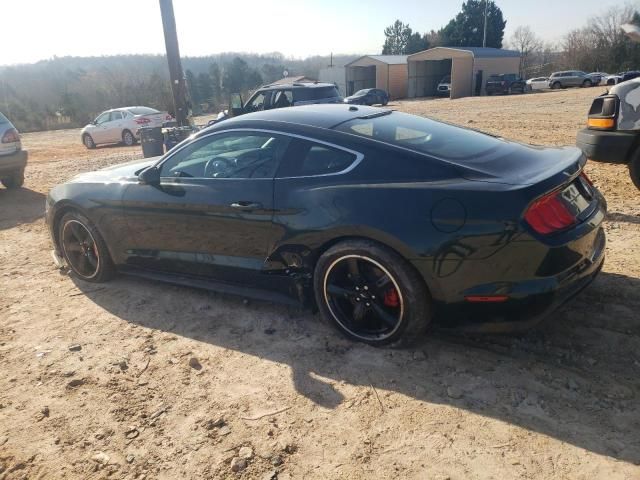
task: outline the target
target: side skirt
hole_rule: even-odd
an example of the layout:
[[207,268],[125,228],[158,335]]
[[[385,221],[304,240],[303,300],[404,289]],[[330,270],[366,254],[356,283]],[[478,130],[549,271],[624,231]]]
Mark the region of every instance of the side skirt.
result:
[[242,286],[218,281],[200,278],[168,274],[127,267],[118,269],[120,273],[165,283],[174,284],[225,294],[267,302],[284,304],[299,307],[304,306],[300,300],[276,291],[272,291],[253,287]]

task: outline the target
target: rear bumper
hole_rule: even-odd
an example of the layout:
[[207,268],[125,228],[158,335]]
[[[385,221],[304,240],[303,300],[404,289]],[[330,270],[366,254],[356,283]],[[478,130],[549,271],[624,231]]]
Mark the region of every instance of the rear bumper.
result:
[[4,156],[0,156],[0,177],[7,175],[12,175],[22,170],[26,167],[27,163],[28,154],[26,150],[21,150],[12,154]]
[[625,132],[592,130],[586,128],[579,131],[577,135],[576,145],[584,152],[588,159],[599,162],[614,163],[627,163],[632,148],[639,134]]

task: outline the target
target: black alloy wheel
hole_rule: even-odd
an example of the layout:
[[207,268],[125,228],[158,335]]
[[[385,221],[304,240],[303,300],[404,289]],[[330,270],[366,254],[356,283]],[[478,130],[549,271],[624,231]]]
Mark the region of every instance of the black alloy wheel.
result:
[[113,266],[104,242],[96,230],[85,217],[73,212],[65,215],[60,222],[58,238],[61,251],[70,269],[81,279],[92,282],[101,282],[110,278],[113,272]]
[[393,343],[405,345],[414,340],[425,330],[430,320],[429,296],[421,278],[402,257],[382,246],[365,240],[345,241],[333,247],[320,258],[314,277],[316,300],[323,316],[349,338],[374,345],[383,345]]

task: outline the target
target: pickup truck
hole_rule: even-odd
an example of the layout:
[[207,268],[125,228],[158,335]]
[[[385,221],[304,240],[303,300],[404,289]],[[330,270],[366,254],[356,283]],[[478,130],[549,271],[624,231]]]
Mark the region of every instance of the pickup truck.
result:
[[624,164],[628,165],[631,178],[637,188],[640,189],[640,78],[635,78],[613,86],[608,92],[594,99],[588,114],[587,127],[578,132],[576,143],[590,160],[601,162]]

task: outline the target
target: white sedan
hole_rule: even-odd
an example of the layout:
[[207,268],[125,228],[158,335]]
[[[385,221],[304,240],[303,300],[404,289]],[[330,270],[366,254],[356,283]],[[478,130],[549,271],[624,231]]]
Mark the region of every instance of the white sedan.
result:
[[531,78],[526,81],[527,89],[530,91],[535,90],[548,89],[549,88],[548,81],[548,77],[539,77],[535,78]]
[[81,132],[81,138],[84,145],[89,149],[93,149],[96,145],[101,144],[123,143],[129,146],[134,145],[139,138],[138,130],[143,127],[161,127],[164,122],[172,120],[172,116],[165,112],[161,112],[152,108],[140,106],[133,106],[109,110],[102,113],[92,122],[84,127]]

